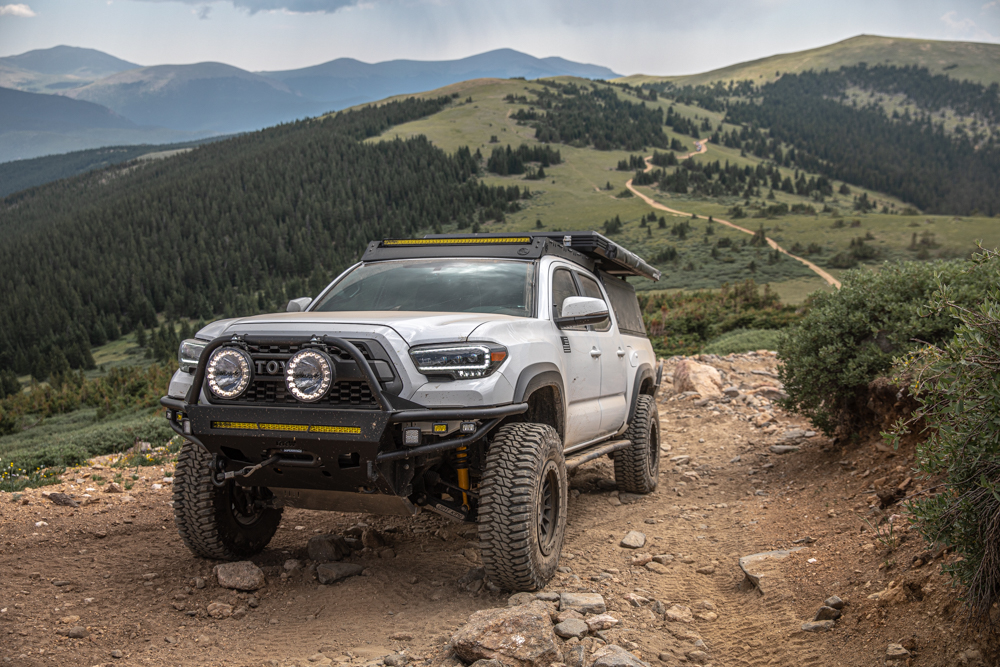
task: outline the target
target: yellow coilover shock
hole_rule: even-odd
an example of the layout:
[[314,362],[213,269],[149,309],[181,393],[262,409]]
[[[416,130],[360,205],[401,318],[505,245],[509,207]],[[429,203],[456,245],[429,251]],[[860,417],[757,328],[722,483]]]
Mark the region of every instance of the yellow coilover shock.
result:
[[[455,465],[459,487],[465,490],[470,490],[470,476],[468,462],[468,451],[466,445],[456,449]],[[469,509],[468,497],[466,493],[462,493],[462,504],[465,509]]]

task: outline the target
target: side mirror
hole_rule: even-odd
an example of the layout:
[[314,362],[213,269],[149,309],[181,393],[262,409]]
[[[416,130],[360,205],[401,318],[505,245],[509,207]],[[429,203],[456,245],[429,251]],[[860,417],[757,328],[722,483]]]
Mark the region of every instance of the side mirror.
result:
[[312,300],[310,297],[301,297],[289,301],[286,308],[286,312],[303,312],[310,304]]
[[559,328],[597,324],[604,322],[610,317],[607,305],[603,300],[597,298],[573,296],[565,299],[562,305],[562,316],[554,319],[555,324]]

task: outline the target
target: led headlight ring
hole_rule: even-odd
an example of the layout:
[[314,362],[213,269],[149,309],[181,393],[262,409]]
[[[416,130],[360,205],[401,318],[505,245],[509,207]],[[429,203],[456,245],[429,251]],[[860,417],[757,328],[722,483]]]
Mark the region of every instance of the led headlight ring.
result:
[[335,373],[333,363],[328,355],[322,351],[311,349],[306,349],[298,352],[292,356],[286,364],[285,375],[285,381],[288,391],[298,400],[304,402],[314,402],[320,400],[327,394],[333,383]]
[[206,377],[208,386],[212,394],[223,399],[234,399],[241,395],[247,388],[252,380],[253,372],[253,364],[250,355],[242,350],[230,347],[223,347],[214,351],[209,359],[206,370]]

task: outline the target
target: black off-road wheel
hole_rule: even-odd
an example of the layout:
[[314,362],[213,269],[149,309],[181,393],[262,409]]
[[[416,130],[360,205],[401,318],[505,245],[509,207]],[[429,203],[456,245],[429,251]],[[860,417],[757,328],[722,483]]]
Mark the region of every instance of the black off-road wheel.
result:
[[543,588],[555,573],[565,536],[568,489],[567,473],[560,438],[552,426],[530,423],[513,423],[498,429],[488,452],[480,487],[479,534],[483,563],[488,579],[505,590],[530,591]]
[[212,456],[202,446],[187,441],[180,451],[174,477],[173,494],[175,523],[186,546],[197,556],[221,560],[240,560],[258,553],[263,550],[275,534],[281,519],[281,509],[260,507],[258,502],[270,494],[265,489],[243,488],[231,480],[221,487],[212,483]]
[[638,494],[647,494],[655,491],[658,483],[658,472],[660,453],[660,427],[657,408],[654,398],[645,394],[637,397],[637,403],[634,417],[624,436],[632,442],[628,448],[614,452],[615,480],[619,491]]

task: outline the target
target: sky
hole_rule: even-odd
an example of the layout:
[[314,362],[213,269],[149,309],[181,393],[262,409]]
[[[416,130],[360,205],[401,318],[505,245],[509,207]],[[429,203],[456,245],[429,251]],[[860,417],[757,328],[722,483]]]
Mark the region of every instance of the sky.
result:
[[813,48],[861,34],[1000,43],[1000,0],[697,0],[316,0],[25,0],[13,4],[0,0],[0,57],[60,45],[94,48],[141,65],[223,62],[252,71],[294,69],[348,56],[370,63],[395,59],[440,60],[456,59],[499,48],[511,48],[539,57],[553,56],[606,66],[618,73],[673,75],[695,73],[770,55]]

